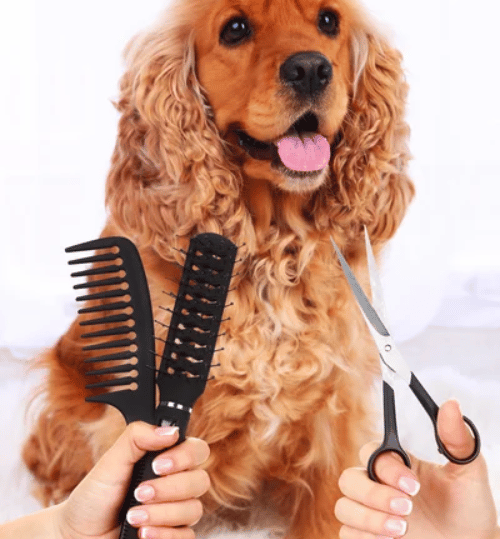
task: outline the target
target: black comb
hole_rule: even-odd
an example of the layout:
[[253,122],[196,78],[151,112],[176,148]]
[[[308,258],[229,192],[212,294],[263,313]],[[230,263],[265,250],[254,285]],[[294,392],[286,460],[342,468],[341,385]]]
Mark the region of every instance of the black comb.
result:
[[87,389],[113,388],[113,391],[87,397],[86,401],[106,403],[116,407],[123,415],[127,423],[139,420],[154,424],[155,394],[155,371],[154,334],[151,303],[146,277],[138,251],[131,241],[123,237],[107,237],[66,248],[66,252],[71,253],[82,251],[104,251],[91,256],[69,261],[69,265],[94,264],[91,268],[73,273],[71,277],[87,277],[87,282],[73,286],[76,290],[87,289],[90,293],[77,297],[77,301],[97,302],[77,311],[82,315],[92,315],[80,323],[88,332],[80,336],[84,339],[99,341],[85,346],[82,350],[98,354],[83,361],[87,363],[112,365],[86,372],[91,376],[105,376],[109,379],[86,385]]
[[[106,265],[73,274],[99,279],[75,287],[105,287],[104,290],[76,299],[101,302],[96,306],[90,306],[78,312],[84,314],[106,311],[106,316],[82,322],[83,325],[121,323],[127,313],[109,314],[132,306],[133,312],[126,320],[133,319],[135,339],[119,339],[85,347],[85,350],[106,350],[113,347],[137,347],[135,353],[129,350],[92,358],[85,361],[121,361],[118,365],[89,372],[89,376],[115,374],[114,378],[86,386],[92,388],[127,386],[135,381],[137,390],[125,389],[86,398],[90,401],[110,403],[120,410],[128,422],[138,419],[159,425],[179,426],[179,444],[184,440],[193,405],[205,389],[211,366],[236,256],[237,248],[232,242],[217,234],[205,233],[192,238],[187,252],[183,271],[171,318],[160,367],[156,380],[160,395],[160,403],[155,411],[154,394],[154,340],[149,293],[145,276],[139,256],[133,244],[123,238],[106,238],[68,248],[68,252],[115,247],[119,252],[99,254],[70,263],[101,263]],[[135,466],[129,490],[120,514],[122,524],[120,539],[137,539],[139,533],[124,518],[131,507],[138,504],[133,493],[141,482],[156,477],[152,469],[152,462],[163,450],[146,454]],[[131,328],[123,325],[87,334],[88,338],[98,338],[129,333]],[[139,373],[136,377],[116,378],[117,373],[130,373],[131,365],[125,362],[131,355],[137,357],[138,363],[132,367]],[[111,275],[101,281],[99,275],[119,273],[125,269],[126,278]],[[128,290],[118,289],[126,280]],[[147,404],[139,403],[139,393]],[[138,290],[137,303],[131,305]]]

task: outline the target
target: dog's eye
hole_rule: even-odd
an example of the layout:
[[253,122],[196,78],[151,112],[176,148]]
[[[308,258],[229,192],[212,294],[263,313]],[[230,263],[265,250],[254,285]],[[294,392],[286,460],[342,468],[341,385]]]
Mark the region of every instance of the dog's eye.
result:
[[318,22],[318,28],[325,34],[331,37],[337,36],[339,32],[340,18],[338,13],[334,11],[330,10],[323,10],[319,13]]
[[252,33],[249,21],[244,17],[239,16],[228,21],[223,28],[220,35],[220,43],[230,46],[239,44],[246,40]]

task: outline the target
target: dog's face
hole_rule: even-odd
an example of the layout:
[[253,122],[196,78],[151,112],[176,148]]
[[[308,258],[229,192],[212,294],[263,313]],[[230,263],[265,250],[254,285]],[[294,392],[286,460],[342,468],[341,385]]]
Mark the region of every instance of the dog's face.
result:
[[234,145],[243,161],[243,170],[248,177],[265,178],[281,189],[298,192],[310,191],[320,186],[328,177],[331,150],[347,111],[351,88],[350,29],[354,14],[346,1],[332,0],[215,0],[202,14],[197,25],[195,38],[197,75],[212,107],[216,125],[224,139]]

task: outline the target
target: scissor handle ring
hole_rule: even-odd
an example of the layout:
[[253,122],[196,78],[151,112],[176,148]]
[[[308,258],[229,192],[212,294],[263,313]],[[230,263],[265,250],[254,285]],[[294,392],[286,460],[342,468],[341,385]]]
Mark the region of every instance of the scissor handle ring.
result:
[[479,432],[473,422],[466,416],[462,416],[462,418],[472,431],[474,438],[475,442],[475,446],[472,454],[468,457],[461,459],[455,457],[448,451],[443,443],[439,437],[437,429],[437,421],[434,425],[435,437],[438,447],[438,451],[446,457],[449,461],[460,465],[464,465],[470,463],[476,459],[480,452],[481,444]]
[[384,443],[372,453],[370,457],[368,462],[367,467],[368,474],[371,480],[379,483],[383,483],[376,474],[375,469],[375,462],[380,455],[384,453],[392,452],[398,454],[402,458],[404,463],[407,467],[411,469],[411,462],[409,457],[407,453],[399,446],[399,447],[392,444],[387,444],[384,440]]

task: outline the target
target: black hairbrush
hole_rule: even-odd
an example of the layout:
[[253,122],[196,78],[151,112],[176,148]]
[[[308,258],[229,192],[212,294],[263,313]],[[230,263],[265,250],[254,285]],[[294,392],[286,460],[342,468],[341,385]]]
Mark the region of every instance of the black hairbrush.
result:
[[[159,390],[160,402],[155,411],[152,404],[151,409],[154,414],[153,422],[159,425],[179,425],[179,443],[184,441],[187,427],[194,403],[204,391],[207,381],[234,265],[237,247],[231,242],[218,234],[199,234],[191,240],[173,310],[160,366],[156,380]],[[143,481],[156,477],[150,466],[160,451],[146,454],[135,466],[131,484],[120,517],[123,524],[119,539],[137,539],[137,530],[124,521],[126,513],[136,502],[134,496],[135,489]],[[129,422],[130,418],[127,401],[135,403],[135,396],[129,390],[109,393],[88,398],[93,401],[106,402],[118,408]],[[150,354],[154,355],[152,343],[150,348],[144,349],[144,359],[147,364],[143,369],[137,367],[138,375],[135,379],[139,391],[144,380],[149,388],[149,376],[153,376],[153,396],[154,392],[154,365],[152,368]],[[88,374],[100,375],[129,372],[129,366],[125,365],[121,371],[121,366],[105,368]],[[88,387],[107,387],[123,385],[118,378],[93,384]],[[144,331],[148,331],[151,324],[151,314],[146,315],[145,310],[139,314],[148,320]],[[81,299],[103,299],[105,291]],[[102,349],[110,344],[103,343],[85,349]],[[136,357],[141,361],[141,344],[137,343]],[[98,256],[82,260],[91,262],[104,260]],[[104,332],[96,332],[89,336],[104,336]],[[106,330],[105,335],[115,335],[112,330]],[[104,362],[111,357],[93,359]],[[138,261],[130,259],[131,266],[135,266]],[[122,256],[124,266],[130,261]],[[147,337],[153,339],[152,327]],[[72,250],[80,250],[83,246],[75,246]],[[129,283],[130,297],[134,293]],[[123,398],[113,396],[122,392]],[[90,288],[95,283],[85,283]],[[132,383],[129,376],[125,383]],[[146,286],[145,296],[149,299]],[[95,268],[87,271],[99,271]],[[123,360],[124,356],[115,358]],[[142,417],[136,419],[149,420]]]

